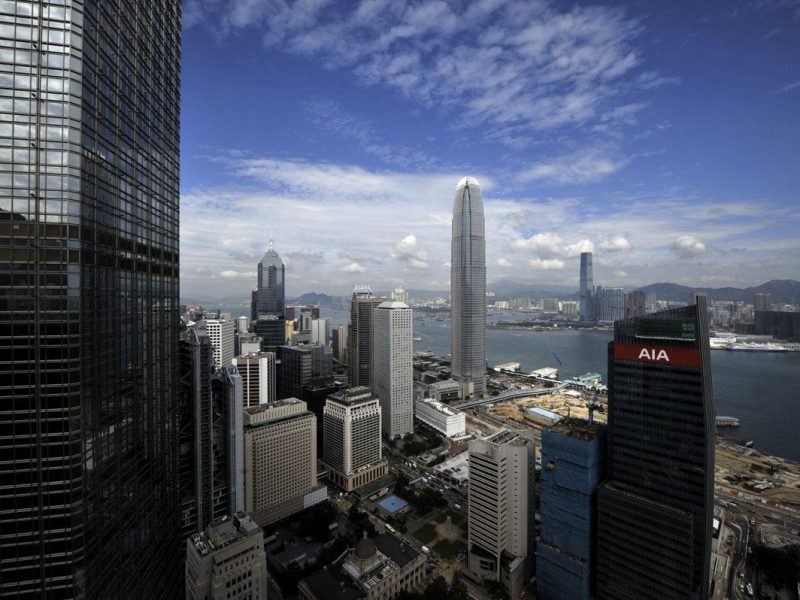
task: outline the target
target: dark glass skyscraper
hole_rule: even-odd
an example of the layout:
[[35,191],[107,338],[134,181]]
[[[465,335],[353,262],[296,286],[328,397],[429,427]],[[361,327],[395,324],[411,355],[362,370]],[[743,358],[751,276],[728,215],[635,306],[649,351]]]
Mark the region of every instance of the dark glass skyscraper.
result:
[[695,600],[706,597],[710,566],[714,473],[714,419],[706,299],[701,296],[694,305],[616,322],[614,341],[609,344],[609,411],[607,457],[608,478],[598,492],[598,556],[597,597],[601,600],[638,600],[644,598]]
[[271,246],[257,266],[258,278],[258,313],[275,315],[281,317],[285,316],[285,268],[279,256]]
[[151,598],[180,595],[181,585],[177,456],[178,266],[179,126],[181,3],[168,0],[64,0],[60,2],[0,2],[0,344],[0,598]]
[[593,277],[592,252],[585,252],[580,254],[580,280],[579,303],[579,319],[582,321],[593,319],[592,301],[593,287]]

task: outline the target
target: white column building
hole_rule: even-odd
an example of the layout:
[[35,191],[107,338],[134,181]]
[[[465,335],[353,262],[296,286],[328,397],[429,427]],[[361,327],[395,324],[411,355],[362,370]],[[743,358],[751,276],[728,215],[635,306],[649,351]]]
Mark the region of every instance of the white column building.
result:
[[373,391],[379,399],[382,411],[382,430],[390,439],[413,432],[414,407],[413,402],[413,325],[412,310],[402,302],[388,301],[380,304],[375,310],[373,317],[374,328],[373,343],[373,370],[374,374]]
[[534,548],[534,484],[535,452],[533,439],[519,433],[504,430],[484,440],[471,440],[469,447],[468,569],[477,577],[502,582],[510,597],[516,598],[525,586],[530,570]]
[[232,360],[242,378],[243,390],[243,402],[245,408],[269,403],[277,400],[276,377],[276,354],[271,352],[260,352],[237,357]]
[[235,348],[234,337],[235,325],[234,321],[225,319],[207,319],[205,322],[208,335],[214,348],[213,354],[215,367],[220,368],[227,366],[231,363],[235,355]]

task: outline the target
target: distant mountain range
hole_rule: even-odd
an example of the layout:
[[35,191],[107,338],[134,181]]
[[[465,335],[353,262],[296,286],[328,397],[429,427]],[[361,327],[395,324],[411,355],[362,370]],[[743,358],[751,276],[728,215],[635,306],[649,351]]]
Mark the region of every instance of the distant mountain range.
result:
[[[710,300],[727,300],[752,303],[755,293],[769,293],[773,303],[781,303],[796,304],[800,303],[800,281],[792,280],[772,280],[755,287],[741,288],[726,287],[722,288],[690,287],[672,283],[657,283],[637,288],[647,293],[655,293],[659,300],[687,301],[693,292],[705,293]],[[505,297],[549,297],[568,298],[577,297],[578,293],[573,288],[562,286],[541,286],[548,289],[532,289],[533,286],[510,281],[504,281],[490,285],[489,289],[501,299]],[[209,308],[215,308],[219,306],[246,309],[243,314],[249,314],[250,296],[229,295],[213,300],[199,300],[195,298],[181,298],[181,304],[201,304]],[[287,300],[287,304],[330,306],[334,296],[316,292],[310,292]],[[429,298],[449,295],[449,290],[412,290],[408,292],[412,299]],[[388,296],[388,292],[377,291],[374,293]]]
[[726,300],[753,303],[755,293],[769,293],[773,303],[782,303],[793,304],[800,303],[800,281],[792,280],[772,280],[755,287],[739,288],[727,287],[719,288],[689,287],[672,283],[658,283],[638,288],[647,293],[655,293],[657,299],[687,301],[693,292],[705,293],[710,300]]

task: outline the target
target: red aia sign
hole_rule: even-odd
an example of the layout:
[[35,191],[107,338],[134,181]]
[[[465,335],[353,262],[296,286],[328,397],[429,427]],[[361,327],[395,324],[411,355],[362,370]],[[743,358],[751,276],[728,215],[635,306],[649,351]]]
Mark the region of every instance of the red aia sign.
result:
[[701,364],[700,353],[698,349],[648,345],[630,344],[614,342],[614,358],[618,360],[627,360],[667,365],[684,366],[700,368]]

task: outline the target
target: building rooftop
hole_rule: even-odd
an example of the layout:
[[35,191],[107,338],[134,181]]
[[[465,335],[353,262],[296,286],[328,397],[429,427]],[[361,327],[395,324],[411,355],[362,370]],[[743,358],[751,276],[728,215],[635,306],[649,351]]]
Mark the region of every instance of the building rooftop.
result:
[[368,387],[364,386],[357,386],[348,389],[342,390],[328,396],[329,399],[338,403],[348,405],[352,405],[372,401],[376,399]]
[[436,400],[429,398],[425,398],[420,401],[428,405],[432,408],[441,413],[448,416],[455,416],[461,412],[446,405]]
[[586,420],[570,417],[561,420],[551,428],[552,432],[561,434],[586,441],[591,441],[606,430],[606,425],[597,422],[590,424]]
[[249,426],[258,425],[300,415],[307,412],[307,403],[294,397],[291,397],[259,405],[250,407],[244,409],[244,425]]
[[214,552],[261,531],[252,518],[244,513],[238,513],[232,517],[226,516],[210,524],[205,531],[196,533],[190,538],[199,556],[206,556],[210,551]]
[[313,594],[317,598],[321,598],[333,600],[358,600],[361,596],[360,592],[340,573],[338,569],[325,567],[303,579],[301,583],[307,587]]
[[407,304],[403,302],[397,301],[385,301],[378,305],[377,309],[407,309],[409,308]]

